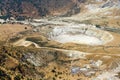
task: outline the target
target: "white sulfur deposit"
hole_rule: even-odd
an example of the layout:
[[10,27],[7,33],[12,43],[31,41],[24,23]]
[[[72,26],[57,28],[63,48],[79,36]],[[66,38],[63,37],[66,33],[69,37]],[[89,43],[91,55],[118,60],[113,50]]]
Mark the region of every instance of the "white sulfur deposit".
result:
[[94,26],[90,25],[78,24],[80,25],[74,25],[62,26],[58,26],[54,28],[52,32],[49,33],[49,39],[52,40],[59,41],[57,42],[63,43],[67,43],[69,42],[81,44],[94,45],[102,45],[106,43],[111,41],[113,38],[113,36],[109,33],[105,31],[99,29]]
[[118,66],[118,67],[114,69],[109,71],[105,71],[96,77],[97,78],[91,79],[94,80],[120,80],[118,77],[116,77],[120,71],[120,66]]

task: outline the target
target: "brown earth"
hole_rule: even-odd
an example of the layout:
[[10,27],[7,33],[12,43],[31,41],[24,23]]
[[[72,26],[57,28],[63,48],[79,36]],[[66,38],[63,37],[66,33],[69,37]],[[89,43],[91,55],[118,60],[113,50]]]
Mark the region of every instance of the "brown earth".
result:
[[0,41],[3,41],[15,36],[16,35],[21,32],[31,30],[31,27],[26,25],[14,24],[1,24],[0,27]]

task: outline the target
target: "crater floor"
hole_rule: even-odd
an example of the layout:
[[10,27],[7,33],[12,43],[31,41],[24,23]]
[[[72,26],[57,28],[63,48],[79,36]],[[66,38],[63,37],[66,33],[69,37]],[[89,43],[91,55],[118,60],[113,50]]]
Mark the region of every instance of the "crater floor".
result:
[[109,32],[101,30],[95,27],[96,26],[81,24],[77,25],[71,24],[73,25],[63,26],[58,26],[56,27],[50,32],[49,37],[50,40],[54,40],[59,42],[62,43],[70,43],[70,42],[79,44],[94,45],[103,45],[113,40],[113,38],[112,34],[109,33]]

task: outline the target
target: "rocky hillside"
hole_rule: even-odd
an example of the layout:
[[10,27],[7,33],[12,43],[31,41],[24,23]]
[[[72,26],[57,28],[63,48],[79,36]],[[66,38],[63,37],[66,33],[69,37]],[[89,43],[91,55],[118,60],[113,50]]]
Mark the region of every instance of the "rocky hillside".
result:
[[[60,15],[65,16],[70,16],[74,14],[78,13],[82,10],[85,10],[86,8],[87,7],[83,8],[83,6],[87,4],[88,5],[87,8],[89,9],[93,9],[97,6],[102,7],[100,8],[115,6],[117,5],[118,7],[120,2],[119,0],[113,0],[115,1],[111,0],[0,0],[0,14],[1,16],[5,16],[10,17],[8,16],[18,17],[18,18],[22,16],[23,17],[32,17],[36,18],[44,16],[56,16]],[[94,4],[96,5],[91,7],[91,5],[92,5]]]
[[[120,0],[0,0],[0,80],[120,80],[120,4]],[[21,21],[17,19],[23,19]]]
[[38,17],[52,15],[64,15],[68,13],[70,14],[74,14],[79,12],[80,10],[80,8],[78,6],[78,1],[81,3],[85,1],[83,0],[4,0],[0,0],[0,7],[1,15],[8,16],[8,17],[10,16],[19,17],[17,16],[33,17]]

